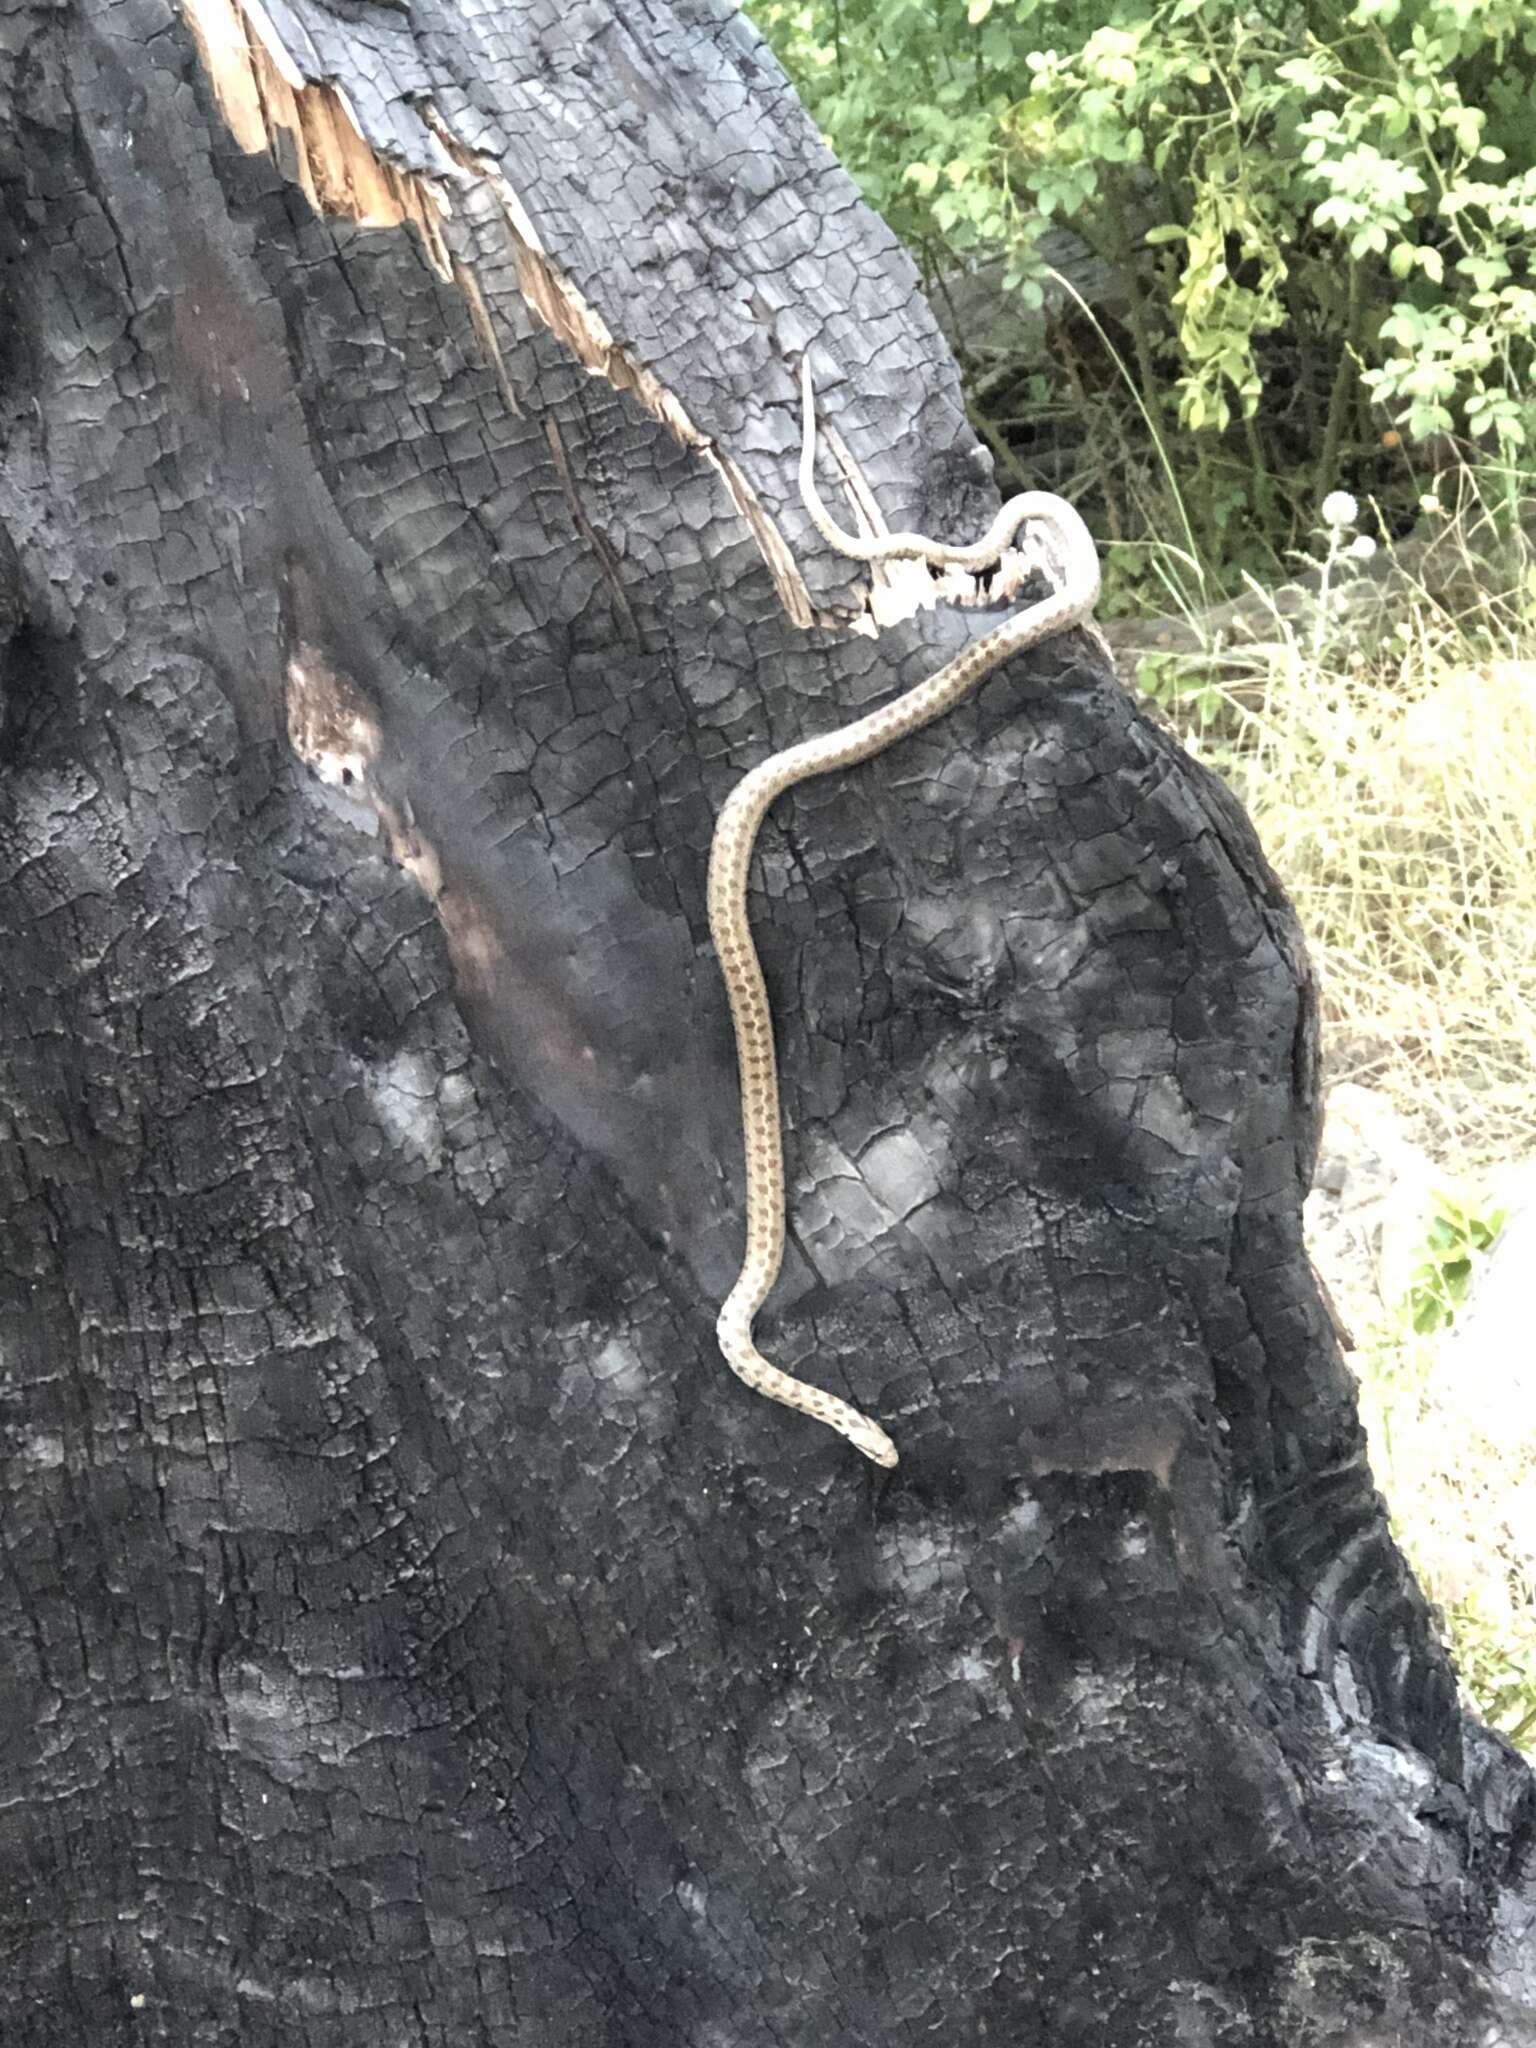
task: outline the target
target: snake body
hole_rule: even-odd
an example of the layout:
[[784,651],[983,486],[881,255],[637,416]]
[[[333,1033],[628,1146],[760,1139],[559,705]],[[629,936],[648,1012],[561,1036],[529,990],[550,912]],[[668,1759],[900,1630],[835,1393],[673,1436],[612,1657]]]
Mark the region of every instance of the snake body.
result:
[[784,749],[753,768],[732,790],[717,819],[709,861],[708,917],[733,1019],[741,1093],[747,1192],[746,1245],[741,1271],[717,1318],[717,1337],[727,1365],[751,1388],[831,1426],[881,1467],[895,1467],[899,1454],[885,1431],[848,1403],[777,1368],[758,1352],[752,1325],[780,1273],[785,1243],[785,1192],[779,1097],[771,1009],[748,918],[747,874],[759,830],[770,805],[786,790],[812,777],[862,762],[941,717],[1009,657],[1090,616],[1100,588],[1098,560],[1092,537],[1073,507],[1051,493],[1025,492],[1007,501],[984,539],[966,547],[946,545],[908,531],[867,540],[843,532],[826,513],[814,479],[816,416],[809,360],[801,368],[803,419],[800,489],[811,519],[832,547],[857,560],[913,559],[978,571],[991,565],[1027,521],[1051,530],[1062,571],[1061,587],[991,630],[913,689],[845,727]]

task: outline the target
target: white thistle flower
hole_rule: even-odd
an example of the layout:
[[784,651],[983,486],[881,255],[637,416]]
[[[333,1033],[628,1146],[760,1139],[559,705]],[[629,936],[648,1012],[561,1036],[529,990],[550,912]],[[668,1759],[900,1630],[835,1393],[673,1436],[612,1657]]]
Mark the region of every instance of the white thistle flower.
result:
[[1361,561],[1369,561],[1374,555],[1378,545],[1370,535],[1362,534],[1355,537],[1351,543],[1348,552],[1354,558]]
[[1358,505],[1354,497],[1345,491],[1330,492],[1323,501],[1321,507],[1321,517],[1325,525],[1337,529],[1352,525],[1358,516]]

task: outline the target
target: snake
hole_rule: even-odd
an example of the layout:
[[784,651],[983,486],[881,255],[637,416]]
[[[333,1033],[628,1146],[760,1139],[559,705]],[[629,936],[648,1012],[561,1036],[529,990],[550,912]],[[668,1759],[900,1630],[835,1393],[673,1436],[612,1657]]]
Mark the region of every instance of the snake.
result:
[[751,859],[765,815],[779,796],[805,780],[862,763],[940,718],[1009,658],[1090,617],[1099,592],[1099,563],[1092,535],[1074,508],[1055,494],[1028,490],[1007,500],[982,540],[966,545],[945,544],[908,530],[867,539],[844,532],[829,516],[814,479],[818,416],[808,353],[801,360],[802,440],[798,487],[812,522],[834,551],[865,563],[907,559],[978,572],[994,565],[1023,526],[1034,523],[1049,533],[1060,585],[986,633],[916,686],[851,723],[777,751],[750,770],[731,790],[719,812],[711,845],[707,886],[708,922],[732,1017],[740,1092],[746,1186],[746,1241],[740,1273],[718,1313],[716,1334],[725,1363],[748,1387],[837,1431],[878,1467],[897,1466],[898,1451],[885,1429],[847,1402],[774,1366],[756,1348],[752,1328],[780,1273],[786,1243],[786,1200],[780,1102],[772,1009],[750,926],[747,889]]

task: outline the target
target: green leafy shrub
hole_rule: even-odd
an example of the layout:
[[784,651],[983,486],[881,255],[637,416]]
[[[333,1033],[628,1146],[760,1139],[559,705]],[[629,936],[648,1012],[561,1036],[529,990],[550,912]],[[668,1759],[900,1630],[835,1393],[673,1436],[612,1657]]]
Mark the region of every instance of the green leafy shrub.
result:
[[[1041,234],[1062,222],[1111,269],[1124,300],[1112,323],[1137,386],[1139,412],[1126,410],[1127,463],[1166,427],[1174,464],[1189,478],[1202,550],[1229,572],[1252,562],[1255,531],[1276,555],[1312,522],[1321,496],[1341,482],[1409,515],[1423,484],[1411,448],[1433,440],[1433,469],[1446,443],[1517,470],[1536,434],[1536,297],[1528,255],[1536,235],[1536,16],[1522,0],[1119,0],[1107,25],[1102,0],[756,0],[753,11],[838,152],[941,290],[958,263],[993,255],[1022,307],[1048,307]],[[1110,505],[1109,529],[1125,534],[1132,522]]]

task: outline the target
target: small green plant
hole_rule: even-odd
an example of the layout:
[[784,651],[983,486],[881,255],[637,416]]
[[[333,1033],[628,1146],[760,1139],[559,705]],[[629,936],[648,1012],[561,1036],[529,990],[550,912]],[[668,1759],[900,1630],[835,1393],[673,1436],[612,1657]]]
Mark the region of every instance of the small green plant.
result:
[[1536,1418],[1520,1411],[1520,1381],[1497,1356],[1457,1354],[1454,1369],[1441,1348],[1477,1270],[1503,1226],[1504,1214],[1467,1192],[1435,1190],[1422,1245],[1403,1296],[1367,1331],[1357,1359],[1373,1466],[1390,1504],[1396,1531],[1427,1594],[1438,1608],[1459,1679],[1475,1711],[1514,1742],[1529,1747],[1536,1734],[1536,1531],[1532,1525],[1533,1482],[1536,1478]]
[[1466,1298],[1477,1263],[1495,1244],[1507,1220],[1506,1211],[1496,1208],[1485,1211],[1451,1191],[1435,1190],[1435,1207],[1410,1287],[1408,1307],[1412,1329],[1421,1336],[1451,1327]]
[[[1497,1606],[1491,1610],[1472,1594],[1443,1612],[1449,1642],[1462,1684],[1483,1718],[1516,1745],[1529,1748],[1536,1733],[1536,1648],[1513,1641]],[[1509,1598],[1529,1606],[1530,1588],[1516,1577],[1507,1590]]]
[[1346,491],[1332,491],[1324,499],[1320,508],[1323,544],[1318,593],[1310,650],[1313,661],[1319,663],[1335,634],[1341,599],[1353,575],[1376,555],[1376,543],[1370,535],[1354,530],[1360,514],[1356,500]]

